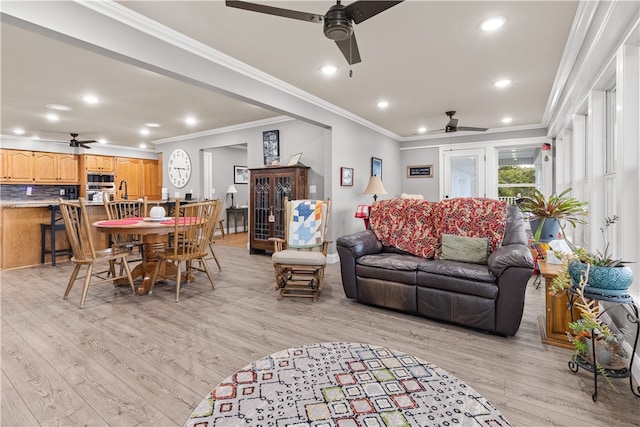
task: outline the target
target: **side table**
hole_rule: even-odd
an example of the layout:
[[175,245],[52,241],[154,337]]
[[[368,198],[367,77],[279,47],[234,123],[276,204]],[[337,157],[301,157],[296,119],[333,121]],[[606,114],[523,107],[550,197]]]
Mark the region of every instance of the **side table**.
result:
[[227,219],[227,235],[230,231],[230,217],[233,216],[234,220],[235,232],[237,235],[238,229],[238,214],[242,215],[243,221],[243,226],[244,231],[248,231],[247,228],[247,223],[248,207],[230,207],[226,209]]
[[561,265],[557,264],[548,264],[543,260],[538,260],[540,272],[544,279],[545,283],[544,289],[545,295],[545,308],[544,321],[542,315],[539,319],[539,324],[543,343],[570,349],[574,349],[573,344],[569,342],[566,333],[569,323],[576,319],[580,318],[580,312],[578,308],[574,307],[570,308],[570,296],[568,291],[557,295],[552,295],[550,291],[553,281],[560,271]]

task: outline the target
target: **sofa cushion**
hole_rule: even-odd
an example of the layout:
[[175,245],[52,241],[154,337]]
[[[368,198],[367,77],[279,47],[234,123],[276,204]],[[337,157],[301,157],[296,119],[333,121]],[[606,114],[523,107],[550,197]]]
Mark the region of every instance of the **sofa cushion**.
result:
[[506,202],[493,199],[481,198],[455,198],[444,200],[438,203],[438,208],[434,210],[439,234],[449,234],[461,236],[481,238],[486,237],[490,240],[489,253],[493,252],[501,243],[506,229]]
[[437,203],[413,199],[392,199],[379,201],[373,204],[370,211],[370,226],[372,230],[385,246],[393,246],[399,249],[424,258],[433,258],[439,242],[439,236],[434,221],[436,217],[434,210],[437,206]]
[[493,283],[496,281],[496,277],[490,272],[488,266],[484,265],[466,263],[462,262],[445,260],[430,260],[422,262],[418,267],[418,270],[422,272],[430,273],[442,276],[449,276],[476,281]]
[[403,255],[391,253],[382,253],[363,256],[356,260],[356,276],[361,277],[377,278],[379,279],[414,285],[416,284],[416,277],[418,265],[426,260],[410,255]]
[[487,264],[489,241],[487,238],[475,238],[455,235],[443,234],[441,237],[441,242],[439,259],[465,262],[479,264]]

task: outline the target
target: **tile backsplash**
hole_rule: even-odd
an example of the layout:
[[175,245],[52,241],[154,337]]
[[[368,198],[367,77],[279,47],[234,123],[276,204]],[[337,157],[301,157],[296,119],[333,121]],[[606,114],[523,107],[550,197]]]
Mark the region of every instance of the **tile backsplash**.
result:
[[[74,198],[78,198],[79,186],[77,185],[64,186],[56,185],[40,185],[10,184],[0,184],[0,200],[7,201],[26,201],[49,200],[61,198],[65,199],[69,197],[69,194],[75,194]],[[31,186],[31,195],[27,195],[27,188]],[[65,194],[61,195],[59,190],[64,190]]]

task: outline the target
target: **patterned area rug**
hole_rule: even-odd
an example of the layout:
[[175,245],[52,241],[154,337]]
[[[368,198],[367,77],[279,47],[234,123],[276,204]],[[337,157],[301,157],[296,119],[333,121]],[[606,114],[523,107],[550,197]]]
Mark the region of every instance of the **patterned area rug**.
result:
[[356,343],[318,343],[281,351],[261,359],[236,372],[217,386],[199,404],[186,422],[185,426],[211,427],[215,426],[344,427],[453,426],[511,426],[494,406],[474,390],[442,369],[404,353],[385,348]]

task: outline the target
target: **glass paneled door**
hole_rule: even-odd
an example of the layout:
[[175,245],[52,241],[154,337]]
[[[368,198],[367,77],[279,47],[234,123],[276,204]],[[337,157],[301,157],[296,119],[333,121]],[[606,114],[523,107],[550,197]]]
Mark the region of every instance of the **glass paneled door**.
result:
[[483,147],[478,149],[452,150],[444,151],[443,160],[443,198],[470,197],[486,197],[485,178],[485,151]]

